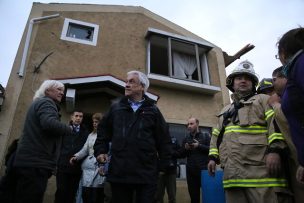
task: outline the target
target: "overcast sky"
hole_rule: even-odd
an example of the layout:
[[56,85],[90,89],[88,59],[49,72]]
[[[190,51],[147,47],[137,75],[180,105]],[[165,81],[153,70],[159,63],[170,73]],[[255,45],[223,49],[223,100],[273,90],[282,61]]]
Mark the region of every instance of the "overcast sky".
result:
[[[254,49],[226,68],[227,74],[243,60],[247,59],[252,62],[257,73],[261,79],[265,77],[271,77],[272,70],[280,65],[279,61],[274,57],[277,52],[276,42],[286,31],[300,26],[304,26],[304,0],[231,0],[227,1],[223,0],[139,0],[73,0],[63,0],[51,1],[37,0],[37,2],[46,3],[54,2],[61,3],[79,3],[141,6],[181,26],[197,35],[218,46],[231,55],[233,55],[248,43],[255,45]],[[0,83],[4,86],[6,86],[16,54],[32,5],[33,0],[0,0],[0,26],[2,31],[0,33]]]

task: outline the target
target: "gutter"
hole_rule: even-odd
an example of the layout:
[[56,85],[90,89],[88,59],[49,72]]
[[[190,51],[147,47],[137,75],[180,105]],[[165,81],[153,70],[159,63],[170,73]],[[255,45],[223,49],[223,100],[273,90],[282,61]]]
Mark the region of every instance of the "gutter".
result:
[[32,33],[33,25],[38,22],[50,19],[59,17],[61,15],[57,14],[55,14],[53,15],[46,16],[35,18],[33,18],[30,20],[28,29],[25,43],[23,51],[22,59],[19,71],[18,73],[19,77],[23,77],[24,76],[24,72],[27,56],[30,43],[30,41]]

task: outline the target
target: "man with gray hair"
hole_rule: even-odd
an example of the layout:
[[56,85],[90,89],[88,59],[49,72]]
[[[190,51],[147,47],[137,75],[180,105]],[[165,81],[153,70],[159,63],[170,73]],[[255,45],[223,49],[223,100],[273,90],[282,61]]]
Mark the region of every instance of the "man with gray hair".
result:
[[42,203],[44,194],[48,180],[55,169],[59,151],[61,136],[72,132],[69,126],[60,122],[59,105],[64,94],[64,85],[60,82],[53,80],[45,80],[36,92],[32,103],[26,115],[24,126],[16,153],[14,165],[14,171],[17,179],[15,195],[16,199],[15,202],[22,203]]
[[99,163],[103,163],[107,160],[107,156],[109,148],[109,142],[112,142],[111,147],[112,154],[107,179],[111,183],[112,193],[112,203],[132,203],[135,193],[136,203],[153,203],[155,194],[159,169],[164,172],[170,165],[171,153],[171,139],[168,130],[168,126],[161,113],[155,104],[155,102],[148,98],[145,94],[149,86],[149,81],[146,75],[138,71],[129,71],[127,75],[125,90],[125,96],[111,106],[109,111],[102,120],[98,128],[96,141],[94,147],[94,153]]

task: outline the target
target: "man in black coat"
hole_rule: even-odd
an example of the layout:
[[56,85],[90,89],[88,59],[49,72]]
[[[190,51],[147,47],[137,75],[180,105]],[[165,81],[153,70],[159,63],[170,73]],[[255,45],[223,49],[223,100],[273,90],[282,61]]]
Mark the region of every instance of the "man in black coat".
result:
[[179,148],[180,150],[180,146],[176,137],[174,137],[171,133],[171,144],[173,152],[171,159],[170,167],[168,168],[164,171],[159,172],[158,182],[157,187],[157,191],[155,197],[155,203],[162,203],[164,202],[163,198],[164,200],[165,191],[167,191],[168,199],[168,203],[176,203],[176,186],[177,166],[177,160],[176,153],[177,155]]
[[134,194],[138,203],[153,203],[155,194],[158,174],[158,166],[162,171],[169,167],[171,154],[170,138],[167,125],[161,113],[152,100],[144,94],[147,90],[149,86],[149,81],[146,75],[138,71],[132,71],[127,74],[125,90],[125,97],[114,103],[99,125],[97,139],[94,146],[94,153],[98,161],[102,164],[107,159],[108,147],[108,143],[112,141],[111,150],[112,153],[107,180],[111,183],[112,191],[112,203],[132,203]]
[[59,157],[56,176],[56,184],[57,188],[55,196],[55,203],[74,203],[75,201],[76,194],[81,176],[82,171],[81,170],[81,162],[76,162],[72,166],[69,161],[70,161],[71,157],[81,149],[85,143],[89,133],[87,129],[82,124],[83,116],[83,112],[80,110],[75,110],[72,114],[70,124],[71,129],[73,129],[73,133],[67,136],[63,136],[60,155]]
[[182,157],[187,157],[186,172],[187,183],[188,187],[188,191],[191,199],[191,203],[200,203],[201,174],[201,170],[207,169],[209,149],[210,143],[210,137],[208,133],[203,133],[199,131],[199,120],[195,118],[189,118],[187,126],[189,133],[183,141],[179,156]]
[[59,153],[60,141],[63,136],[71,133],[71,128],[67,125],[60,122],[59,104],[64,94],[64,85],[58,81],[52,80],[45,80],[35,94],[33,101],[27,113],[22,134],[17,149],[13,166],[16,180],[15,202],[22,203],[42,203],[44,194],[48,180],[56,168],[56,164]]

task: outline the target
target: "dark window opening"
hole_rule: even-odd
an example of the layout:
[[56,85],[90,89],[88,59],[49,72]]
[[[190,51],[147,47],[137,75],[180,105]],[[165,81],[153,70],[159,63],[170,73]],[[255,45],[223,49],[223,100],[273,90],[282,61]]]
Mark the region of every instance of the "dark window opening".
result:
[[167,52],[167,48],[163,47],[159,47],[152,45],[151,46],[151,72],[157,74],[168,76],[169,75],[168,68],[168,61]]
[[169,75],[168,62],[168,42],[167,38],[161,37],[156,37],[152,36],[150,40],[151,40],[150,53],[150,65],[151,73],[158,74],[162,75],[167,76]]
[[149,65],[150,69],[150,73],[156,74],[169,77],[195,82],[210,84],[209,78],[209,74],[207,56],[209,49],[197,43],[176,38],[157,34],[154,34],[149,36],[149,49],[150,63]]
[[71,37],[73,38],[85,40],[92,41],[93,39],[94,28],[86,26],[73,23],[69,23],[69,25],[67,33],[67,37]]

